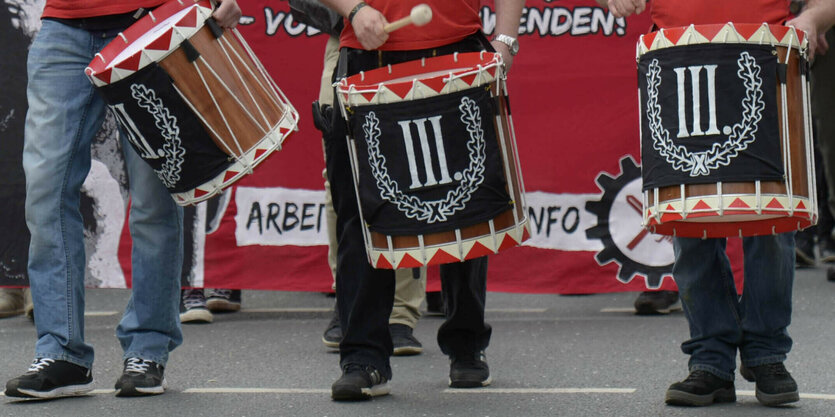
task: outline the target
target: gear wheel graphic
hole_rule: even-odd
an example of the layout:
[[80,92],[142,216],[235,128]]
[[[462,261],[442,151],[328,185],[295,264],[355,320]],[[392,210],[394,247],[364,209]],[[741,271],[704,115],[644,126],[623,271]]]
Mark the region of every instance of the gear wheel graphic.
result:
[[586,238],[600,240],[604,248],[594,256],[600,266],[613,262],[619,265],[617,279],[624,283],[628,283],[637,276],[643,276],[647,288],[656,289],[662,286],[664,276],[671,276],[674,257],[670,238],[650,234],[640,226],[641,212],[640,200],[641,192],[641,173],[640,168],[631,156],[623,156],[620,161],[621,173],[615,178],[602,171],[595,180],[602,193],[600,200],[586,202],[585,210],[597,216],[597,225],[586,229]]

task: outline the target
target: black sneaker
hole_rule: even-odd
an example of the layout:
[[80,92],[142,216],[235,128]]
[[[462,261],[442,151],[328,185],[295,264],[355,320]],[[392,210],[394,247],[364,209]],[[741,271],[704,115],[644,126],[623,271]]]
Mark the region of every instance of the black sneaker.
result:
[[206,301],[206,305],[209,311],[214,312],[235,312],[240,310],[241,306],[241,290],[219,289],[214,289],[210,291]]
[[651,315],[668,314],[673,311],[680,310],[678,291],[668,291],[644,291],[634,300],[634,305],[637,315]]
[[337,309],[335,306],[332,317],[323,335],[322,340],[326,347],[333,349],[338,349],[340,343],[342,339],[342,333]]
[[124,369],[122,374],[115,384],[116,396],[122,397],[139,396],[162,394],[166,387],[166,382],[164,378],[164,367],[156,362],[135,357],[126,359],[124,363]]
[[355,364],[350,364],[345,367],[342,375],[332,386],[332,399],[336,401],[355,401],[368,400],[376,396],[386,395],[390,393],[390,389],[387,384],[387,380],[377,369],[370,365],[366,366]]
[[720,378],[709,372],[701,370],[693,370],[685,380],[672,384],[666,392],[665,399],[666,404],[684,406],[706,406],[714,403],[731,402],[735,402],[736,398],[735,389],[733,381],[727,381]]
[[180,308],[180,319],[181,323],[202,324],[211,323],[214,317],[207,307],[203,289],[184,289],[182,293]]
[[488,386],[492,381],[488,365],[486,359],[485,353],[483,351],[470,355],[466,355],[451,358],[449,379],[449,386],[455,388],[472,388]]
[[773,363],[749,368],[744,365],[740,366],[740,373],[746,380],[756,383],[756,397],[761,404],[768,406],[775,406],[799,401],[799,394],[796,382],[782,363]]
[[407,325],[401,324],[390,324],[389,328],[393,346],[393,356],[408,356],[421,354],[423,350],[422,344],[413,336],[413,329]]
[[53,398],[85,395],[93,390],[91,369],[65,361],[46,358],[40,358],[33,361],[26,373],[7,382],[4,394],[8,397],[37,398]]

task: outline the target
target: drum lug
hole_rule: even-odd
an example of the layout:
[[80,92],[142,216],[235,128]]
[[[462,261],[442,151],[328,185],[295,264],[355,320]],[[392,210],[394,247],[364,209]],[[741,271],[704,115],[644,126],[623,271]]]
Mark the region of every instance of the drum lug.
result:
[[217,39],[223,36],[223,32],[224,32],[223,28],[220,27],[214,18],[210,17],[205,22],[215,39]]
[[194,46],[187,40],[183,40],[181,46],[189,62],[193,62],[200,58],[200,54]]

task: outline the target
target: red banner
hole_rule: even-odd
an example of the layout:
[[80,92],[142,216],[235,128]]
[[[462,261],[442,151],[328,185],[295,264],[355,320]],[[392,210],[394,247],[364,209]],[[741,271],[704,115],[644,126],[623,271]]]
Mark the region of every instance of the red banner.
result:
[[[669,276],[673,259],[671,238],[647,234],[640,226],[640,169],[635,46],[639,35],[650,29],[648,15],[619,20],[591,1],[556,1],[528,0],[520,26],[520,50],[508,79],[518,149],[528,198],[531,239],[525,245],[491,257],[488,284],[490,291],[576,293],[634,291],[652,287],[675,288]],[[292,19],[287,2],[239,0],[245,15],[239,29],[302,118],[298,129],[280,150],[234,187],[216,230],[205,236],[202,285],[206,287],[317,291],[330,291],[332,280],[326,260],[326,233],[323,209],[323,157],[320,133],[313,127],[310,106],[317,99],[327,36]],[[489,4],[481,10],[486,33],[491,33],[496,19]],[[128,269],[128,244],[125,238],[119,254],[123,268]],[[730,244],[738,251],[738,241]]]

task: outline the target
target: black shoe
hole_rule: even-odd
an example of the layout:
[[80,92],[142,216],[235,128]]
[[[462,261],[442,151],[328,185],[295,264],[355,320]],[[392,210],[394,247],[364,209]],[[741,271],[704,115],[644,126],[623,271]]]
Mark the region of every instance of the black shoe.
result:
[[213,322],[213,316],[207,307],[203,289],[186,289],[181,291],[180,316],[181,323],[198,324],[204,324]]
[[814,242],[814,234],[807,230],[799,232],[795,235],[795,241],[796,267],[798,268],[815,267]]
[[746,380],[756,383],[756,397],[761,404],[768,406],[775,406],[799,401],[799,394],[796,382],[782,363],[773,363],[749,368],[744,365],[740,366],[740,373]]
[[7,382],[4,394],[8,397],[37,398],[53,398],[85,395],[93,390],[91,369],[65,361],[46,358],[35,359],[24,374]]
[[342,334],[339,316],[338,315],[338,311],[335,306],[332,317],[323,335],[322,340],[326,347],[333,349],[338,349],[340,343],[342,339]]
[[214,312],[236,312],[240,310],[241,306],[241,290],[219,289],[214,289],[210,291],[206,301],[206,305],[209,311]]
[[666,404],[672,405],[689,406],[706,406],[714,403],[731,402],[735,402],[736,398],[735,389],[733,381],[726,381],[706,371],[700,370],[696,370],[691,372],[685,380],[672,384],[666,392],[665,400]]
[[678,291],[664,291],[644,291],[634,300],[634,305],[637,315],[652,315],[667,314],[673,311],[681,309],[679,302]]
[[122,397],[151,395],[162,394],[166,387],[166,382],[164,378],[164,367],[156,362],[139,358],[129,358],[125,360],[123,373],[115,384],[116,396]]
[[413,329],[407,325],[401,324],[390,324],[389,326],[393,347],[393,356],[408,356],[421,354],[423,350],[422,344],[413,336]]
[[471,355],[464,355],[451,358],[449,381],[449,386],[455,388],[473,388],[486,386],[490,384],[492,380],[484,352],[482,351]]
[[434,291],[432,292],[426,292],[425,297],[427,308],[427,315],[438,315],[445,316],[443,299],[442,295],[440,291]]
[[332,399],[336,401],[355,401],[368,400],[376,396],[386,395],[390,393],[390,389],[387,384],[387,379],[381,375],[379,371],[372,366],[365,366],[354,364],[350,364],[345,367],[342,375],[332,386]]

